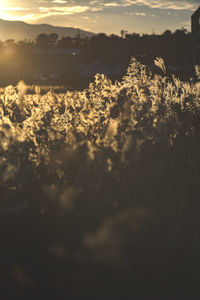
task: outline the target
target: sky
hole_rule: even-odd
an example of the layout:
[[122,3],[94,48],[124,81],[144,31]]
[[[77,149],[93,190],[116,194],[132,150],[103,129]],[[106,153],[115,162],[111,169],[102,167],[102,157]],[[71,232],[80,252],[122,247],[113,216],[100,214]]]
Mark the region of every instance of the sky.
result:
[[99,1],[93,0],[0,0],[0,19],[9,20],[18,20],[33,24],[38,24],[47,23],[52,25],[70,27],[76,27],[96,33],[119,34],[121,30],[127,30],[128,33],[161,33],[168,29],[172,30],[179,29],[183,27],[190,31],[190,19],[191,15],[200,5],[200,0],[113,0],[103,0]]

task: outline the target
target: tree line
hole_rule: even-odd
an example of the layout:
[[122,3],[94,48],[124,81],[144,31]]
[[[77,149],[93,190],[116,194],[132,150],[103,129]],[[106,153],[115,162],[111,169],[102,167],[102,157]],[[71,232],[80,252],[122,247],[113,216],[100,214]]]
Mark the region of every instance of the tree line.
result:
[[[190,72],[192,64],[192,35],[186,29],[182,28],[174,31],[167,30],[161,34],[145,34],[141,35],[136,33],[129,34],[124,31],[121,36],[113,34],[109,36],[103,33],[97,34],[90,37],[81,37],[79,33],[74,37],[67,36],[60,37],[55,33],[48,34],[42,33],[38,35],[34,41],[29,40],[19,41],[15,41],[10,39],[4,42],[0,42],[0,62],[1,70],[6,61],[10,64],[18,62],[17,71],[20,68],[25,70],[33,68],[33,66],[43,66],[48,70],[48,64],[54,65],[54,70],[59,70],[59,64],[62,69],[66,62],[66,67],[69,67],[69,57],[61,55],[49,58],[42,58],[37,53],[37,49],[56,49],[60,48],[67,49],[79,49],[78,54],[73,60],[73,65],[70,65],[71,70],[77,68],[79,64],[88,64],[97,61],[103,64],[116,65],[123,65],[125,70],[128,65],[131,57],[134,57],[141,62],[147,65],[151,66],[153,61],[156,57],[162,57],[165,61],[167,66],[171,67],[172,71],[180,70],[181,74]],[[7,72],[7,66],[5,72]]]
[[145,34],[141,35],[136,33],[130,34],[127,33],[121,36],[113,34],[109,36],[103,33],[98,34],[91,37],[86,37],[82,38],[78,33],[75,37],[66,36],[60,37],[55,33],[48,34],[42,33],[38,35],[34,41],[27,40],[16,42],[13,40],[8,40],[4,42],[0,42],[0,47],[10,47],[11,45],[25,50],[30,50],[36,47],[43,48],[81,48],[82,58],[86,63],[93,60],[98,60],[109,63],[123,63],[129,61],[130,56],[135,56],[141,60],[142,59],[148,61],[153,59],[157,56],[164,58],[168,63],[177,66],[191,63],[192,50],[191,35],[186,29],[182,28],[173,32],[167,30],[161,34]]

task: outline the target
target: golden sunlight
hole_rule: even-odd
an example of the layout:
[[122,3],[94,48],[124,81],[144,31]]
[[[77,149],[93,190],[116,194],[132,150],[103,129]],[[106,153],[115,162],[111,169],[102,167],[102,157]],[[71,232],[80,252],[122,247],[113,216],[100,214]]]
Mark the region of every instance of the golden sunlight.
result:
[[5,13],[0,12],[0,19],[2,19],[8,21],[27,21],[31,19],[33,19],[31,18],[35,15],[31,14],[28,14],[24,16],[16,16]]
[[25,21],[31,18],[32,16],[32,14],[27,14],[19,16],[17,13],[17,12],[25,10],[24,8],[13,5],[12,1],[6,0],[1,0],[0,5],[0,19],[6,20],[9,21]]
[[0,3],[0,11],[3,11],[10,10],[10,8],[11,8],[13,4],[11,2],[13,1],[7,0],[1,0]]
[[1,0],[0,5],[0,10],[5,8],[5,5],[6,1],[5,0]]

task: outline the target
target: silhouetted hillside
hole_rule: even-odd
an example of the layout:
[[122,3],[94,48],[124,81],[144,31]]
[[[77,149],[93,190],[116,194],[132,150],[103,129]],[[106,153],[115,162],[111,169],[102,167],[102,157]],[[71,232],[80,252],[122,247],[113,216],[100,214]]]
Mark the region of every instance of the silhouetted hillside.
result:
[[[20,40],[29,39],[34,40],[40,33],[44,33],[48,34],[52,33],[56,33],[60,36],[69,36],[73,37],[77,35],[77,30],[76,28],[64,27],[56,27],[51,25],[45,24],[34,24],[36,25],[29,24],[19,21],[9,21],[1,20],[0,18],[0,40],[4,40],[11,39]],[[83,37],[89,37],[93,35],[93,33],[81,30],[80,31],[80,35]]]

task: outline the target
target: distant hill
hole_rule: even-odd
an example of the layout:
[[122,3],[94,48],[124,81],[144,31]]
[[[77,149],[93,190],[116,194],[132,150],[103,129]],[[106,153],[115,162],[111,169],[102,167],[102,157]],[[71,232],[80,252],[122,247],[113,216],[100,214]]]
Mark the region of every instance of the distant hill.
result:
[[[76,36],[77,32],[77,28],[65,27],[58,27],[47,24],[28,24],[24,22],[18,21],[11,21],[1,20],[0,18],[0,40],[3,41],[9,39],[22,40],[27,39],[34,40],[40,33],[44,33],[48,34],[53,33],[57,33],[60,37],[65,36],[69,36],[73,37]],[[81,37],[89,37],[95,34],[82,30],[80,30],[80,33]]]

